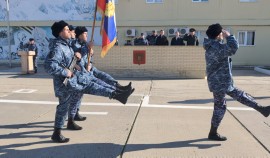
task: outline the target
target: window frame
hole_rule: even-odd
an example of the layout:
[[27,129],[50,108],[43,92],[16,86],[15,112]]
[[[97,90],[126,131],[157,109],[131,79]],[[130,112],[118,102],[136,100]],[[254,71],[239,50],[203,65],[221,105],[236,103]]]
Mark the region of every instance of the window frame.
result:
[[250,3],[259,2],[257,0],[239,0],[240,3]]
[[194,3],[204,3],[209,2],[209,0],[205,1],[201,0],[195,0],[197,1],[193,0],[191,1]]
[[206,31],[207,30],[196,30],[195,36],[196,34],[197,37],[199,42],[199,46],[202,46],[203,44],[204,38],[207,38]]
[[[237,40],[239,44],[239,46],[250,47],[255,46],[255,42],[256,32],[253,30],[240,30],[240,32],[239,30],[237,34],[238,36]],[[248,32],[252,32],[253,34],[253,38],[252,36],[253,40],[253,45],[249,45],[247,44],[248,38]],[[240,44],[239,41],[240,33],[245,33],[244,40],[244,44]]]
[[164,0],[160,0],[163,2],[156,2],[156,0],[152,0],[152,2],[148,2],[148,0],[144,1],[148,4],[160,4],[164,3]]

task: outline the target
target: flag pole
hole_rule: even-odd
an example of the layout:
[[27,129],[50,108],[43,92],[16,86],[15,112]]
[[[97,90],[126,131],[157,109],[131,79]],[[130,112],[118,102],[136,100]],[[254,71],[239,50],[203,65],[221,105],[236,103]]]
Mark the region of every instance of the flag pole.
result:
[[11,42],[10,37],[10,18],[9,11],[10,13],[9,9],[10,11],[9,6],[9,0],[6,0],[7,15],[7,30],[8,28],[7,33],[8,39],[9,53],[9,64],[11,69],[12,65],[12,63],[11,65],[12,59],[11,47],[11,43],[10,40]]
[[[92,30],[90,42],[93,43],[94,31],[96,20],[97,8],[98,0],[96,0],[95,10],[94,14],[94,18],[92,26]],[[92,48],[91,48],[88,53],[88,61],[86,69],[88,69],[89,65],[90,65],[91,57],[91,52],[93,51]]]

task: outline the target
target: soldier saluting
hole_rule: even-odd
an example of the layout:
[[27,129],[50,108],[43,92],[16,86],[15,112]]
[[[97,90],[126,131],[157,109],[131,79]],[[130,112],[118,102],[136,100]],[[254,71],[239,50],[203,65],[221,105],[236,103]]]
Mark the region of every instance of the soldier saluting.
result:
[[[208,85],[210,92],[213,92],[214,100],[214,110],[211,122],[211,128],[208,137],[208,139],[212,140],[223,141],[227,140],[227,138],[218,134],[217,130],[223,118],[226,111],[226,102],[225,95],[228,95],[239,102],[256,110],[262,114],[263,116],[268,117],[270,113],[270,106],[262,106],[256,102],[252,96],[245,92],[239,89],[234,85],[232,75],[232,61],[231,56],[236,54],[238,47],[238,43],[233,35],[230,35],[229,31],[224,30],[220,24],[214,24],[209,26],[206,32],[208,39],[206,37],[203,44],[205,51],[206,69]],[[227,42],[228,43],[220,43],[225,37]]]

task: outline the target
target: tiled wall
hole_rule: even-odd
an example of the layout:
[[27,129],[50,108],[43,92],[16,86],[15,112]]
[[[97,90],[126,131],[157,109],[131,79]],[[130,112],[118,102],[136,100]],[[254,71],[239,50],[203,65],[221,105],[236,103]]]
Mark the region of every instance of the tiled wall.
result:
[[[166,78],[205,78],[205,62],[204,51],[202,47],[184,46],[167,46],[169,47],[163,46],[114,46],[104,58],[100,58],[100,47],[95,47],[94,64],[98,69],[108,72],[114,76],[119,77],[129,77]],[[141,65],[133,64],[133,50],[146,50],[146,63]]]

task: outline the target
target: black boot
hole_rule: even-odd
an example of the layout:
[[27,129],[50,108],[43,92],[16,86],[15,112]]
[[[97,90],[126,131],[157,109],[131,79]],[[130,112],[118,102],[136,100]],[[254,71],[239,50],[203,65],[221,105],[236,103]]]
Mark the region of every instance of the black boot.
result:
[[116,92],[119,93],[125,93],[127,91],[134,91],[134,88],[132,89],[133,88],[129,89],[125,89],[127,90],[116,88]]
[[68,121],[67,125],[67,129],[74,130],[82,130],[82,127],[76,124],[74,120],[75,119],[69,118]]
[[123,104],[126,104],[128,97],[133,93],[135,89],[133,87],[133,89],[125,91],[121,93],[120,93],[116,91],[113,92],[113,94],[112,98],[117,100]]
[[131,84],[131,82],[129,82],[129,84],[125,86],[123,86],[118,83],[116,83],[116,87],[117,89],[125,91],[126,90],[131,90],[132,89]]
[[254,108],[256,110],[262,114],[263,116],[268,117],[270,114],[270,106],[264,106],[266,107],[259,105],[258,106]]
[[85,121],[86,119],[86,117],[84,117],[79,114],[79,110],[78,109],[74,118],[75,121]]
[[60,143],[65,143],[69,142],[69,138],[65,138],[61,133],[61,129],[59,128],[54,128],[54,131],[52,137],[51,135],[51,139],[55,142]]
[[208,137],[208,139],[212,140],[221,141],[225,141],[228,139],[226,137],[222,136],[217,133],[217,127],[214,127],[212,124],[211,127]]

